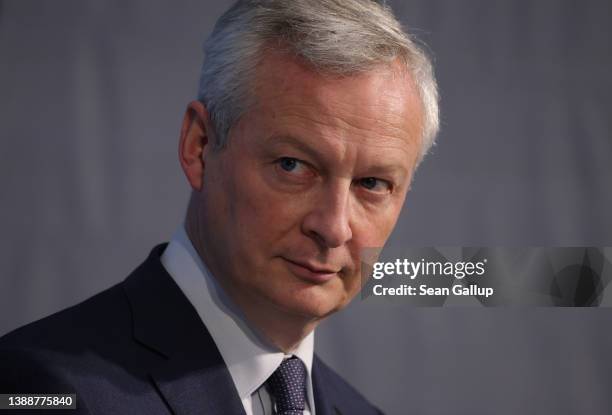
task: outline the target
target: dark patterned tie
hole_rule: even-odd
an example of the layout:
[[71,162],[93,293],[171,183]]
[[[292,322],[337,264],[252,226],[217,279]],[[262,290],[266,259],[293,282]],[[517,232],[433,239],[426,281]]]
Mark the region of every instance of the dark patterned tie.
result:
[[305,408],[306,392],[306,369],[302,361],[295,356],[284,360],[274,373],[270,376],[266,382],[271,393],[275,399],[276,407],[276,413],[279,415],[302,415]]

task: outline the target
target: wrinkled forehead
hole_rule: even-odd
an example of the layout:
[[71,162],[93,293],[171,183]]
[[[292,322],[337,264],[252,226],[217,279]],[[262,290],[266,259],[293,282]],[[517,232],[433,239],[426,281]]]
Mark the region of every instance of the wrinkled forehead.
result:
[[255,100],[252,107],[261,117],[281,124],[289,119],[303,127],[323,126],[336,129],[339,133],[348,134],[352,140],[367,139],[370,144],[375,137],[396,145],[404,144],[413,148],[420,148],[422,132],[423,111],[415,84],[403,65],[397,61],[387,65],[380,65],[367,72],[343,76],[318,72],[301,59],[282,52],[267,51],[257,68],[253,91]]
[[[411,76],[404,65],[398,59],[388,64],[382,63],[372,67],[372,69],[352,74],[337,74],[315,68],[304,59],[281,50],[277,51],[265,49],[255,71],[255,78],[253,88],[256,96],[260,98],[264,96],[286,94],[290,92],[310,92],[312,97],[316,93],[321,99],[323,104],[330,95],[343,94],[364,100],[372,92],[392,96],[408,105],[414,100],[420,102],[416,86]],[[354,86],[357,82],[361,85],[357,90]]]

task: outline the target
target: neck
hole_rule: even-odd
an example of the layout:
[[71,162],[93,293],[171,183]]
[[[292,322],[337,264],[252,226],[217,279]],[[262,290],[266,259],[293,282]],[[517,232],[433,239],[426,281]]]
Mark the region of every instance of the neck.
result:
[[286,353],[290,353],[296,349],[304,338],[310,334],[316,327],[319,321],[299,315],[292,314],[271,303],[266,298],[256,298],[250,297],[246,299],[240,298],[240,294],[233,291],[231,288],[221,284],[226,292],[234,303],[239,307],[251,327],[266,341],[273,346]]
[[185,220],[185,230],[198,255],[210,270],[213,276],[232,302],[238,307],[250,327],[266,342],[284,352],[288,353],[296,349],[304,338],[313,331],[318,324],[319,320],[289,312],[280,308],[265,298],[257,297],[243,293],[219,275],[217,271],[218,267],[216,261],[207,253],[204,235],[205,230],[202,226],[198,211],[196,198],[192,196]]

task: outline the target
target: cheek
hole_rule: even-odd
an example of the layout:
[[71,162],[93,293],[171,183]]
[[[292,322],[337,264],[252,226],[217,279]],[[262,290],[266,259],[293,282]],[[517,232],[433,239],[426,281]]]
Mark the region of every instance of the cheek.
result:
[[390,235],[398,218],[401,206],[391,205],[374,210],[363,210],[356,214],[353,225],[353,238],[352,242],[357,248],[382,247]]
[[237,235],[243,242],[243,249],[252,251],[242,253],[252,255],[256,251],[260,251],[259,260],[265,260],[262,256],[274,255],[277,249],[290,234],[299,228],[302,202],[296,201],[292,195],[280,194],[271,190],[262,180],[252,173],[248,178],[241,180],[239,185],[235,183],[233,193],[230,197],[230,208],[234,222],[232,226]]
[[347,289],[354,294],[358,291],[361,285],[361,268],[362,256],[371,257],[371,251],[364,252],[364,249],[375,248],[382,248],[385,244],[391,233],[397,220],[402,205],[393,205],[386,209],[380,209],[375,211],[363,212],[359,218],[353,225],[353,238],[348,245],[349,251],[355,265],[355,270],[351,277],[352,282],[349,288],[347,280]]

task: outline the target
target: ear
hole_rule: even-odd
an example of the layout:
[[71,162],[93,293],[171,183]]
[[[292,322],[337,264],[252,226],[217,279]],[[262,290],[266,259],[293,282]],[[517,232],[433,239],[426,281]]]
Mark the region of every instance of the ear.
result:
[[182,123],[179,145],[179,160],[182,168],[193,190],[200,191],[202,187],[203,177],[205,168],[204,155],[211,150],[213,142],[212,130],[208,112],[203,103],[199,101],[193,101],[188,104]]

